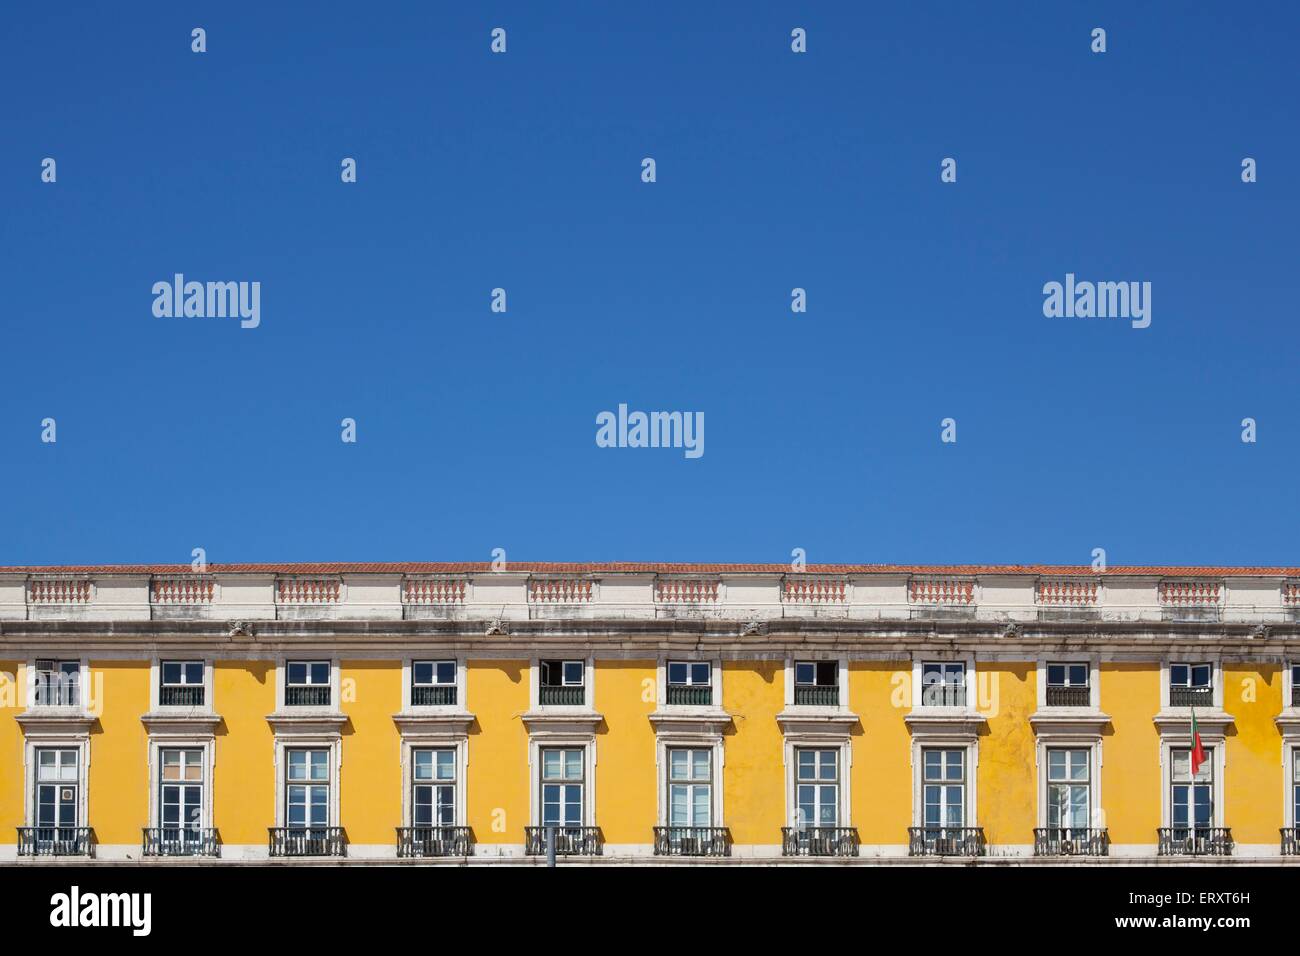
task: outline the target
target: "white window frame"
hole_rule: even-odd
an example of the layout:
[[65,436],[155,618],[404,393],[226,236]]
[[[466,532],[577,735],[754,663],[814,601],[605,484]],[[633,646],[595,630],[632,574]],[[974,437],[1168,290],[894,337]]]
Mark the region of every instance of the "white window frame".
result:
[[1048,794],[1050,784],[1047,750],[1087,750],[1089,762],[1089,829],[1099,830],[1106,828],[1101,796],[1102,778],[1102,739],[1095,735],[1055,735],[1039,736],[1036,742],[1035,758],[1037,767],[1037,828],[1048,828],[1049,799]]
[[656,735],[657,818],[659,827],[670,826],[669,774],[671,770],[668,751],[676,749],[702,749],[710,751],[712,780],[711,789],[711,813],[714,827],[725,827],[723,773],[726,767],[722,734],[709,734],[677,733],[664,730]]
[[[213,681],[214,659],[211,654],[202,654],[179,652],[175,655],[156,655],[151,659],[150,674],[150,711],[160,713],[186,713],[211,714],[215,713],[213,698]],[[176,662],[203,663],[203,678],[204,700],[203,705],[195,707],[183,705],[161,705],[162,667],[163,662],[171,663]]]
[[38,750],[53,749],[69,749],[78,751],[78,769],[79,775],[77,809],[78,827],[89,827],[89,790],[90,754],[89,735],[66,733],[29,733],[25,739],[24,752],[25,774],[24,799],[24,819],[26,827],[37,827],[36,808],[37,785],[39,785],[36,754]]
[[1283,748],[1284,812],[1284,819],[1288,828],[1300,827],[1300,820],[1296,818],[1295,806],[1296,802],[1295,791],[1300,788],[1300,777],[1295,776],[1297,767],[1300,767],[1300,741],[1291,738],[1284,740]]
[[[941,653],[914,653],[912,663],[912,710],[924,713],[945,714],[974,715],[978,713],[978,677],[975,667],[975,658],[973,654],[953,654]],[[924,664],[953,664],[955,663],[965,664],[964,676],[966,693],[964,706],[936,705],[928,705],[924,703],[923,688],[923,676]]]
[[[1226,827],[1227,809],[1224,803],[1226,766],[1226,737],[1221,734],[1208,734],[1201,732],[1202,742],[1205,748],[1212,751],[1213,817],[1210,825],[1213,829]],[[1173,783],[1172,778],[1172,750],[1189,750],[1194,746],[1189,732],[1179,735],[1167,733],[1162,736],[1160,746],[1161,768],[1161,828],[1172,828]]]
[[[54,652],[35,656],[27,661],[25,669],[26,689],[24,700],[27,711],[37,715],[48,714],[88,713],[90,709],[90,683],[91,675],[87,657]],[[36,704],[36,677],[38,660],[69,661],[76,661],[79,665],[78,689],[79,693],[79,702],[75,704]]]
[[202,763],[204,773],[202,784],[200,827],[204,829],[213,828],[212,813],[213,781],[215,770],[215,750],[213,737],[150,736],[148,751],[149,797],[148,819],[150,829],[162,827],[161,815],[162,759],[161,751],[173,749],[201,750],[203,754]]
[[543,708],[540,702],[540,664],[542,660],[575,661],[584,663],[584,703],[580,705],[545,705],[545,712],[550,713],[591,713],[594,709],[595,693],[594,678],[595,672],[594,659],[590,654],[558,651],[554,654],[539,655],[530,659],[530,710],[536,712]]
[[967,735],[948,736],[940,733],[926,733],[923,738],[913,737],[912,746],[913,790],[913,827],[924,828],[926,824],[924,817],[924,790],[925,784],[923,750],[966,750],[964,765],[965,808],[963,828],[975,828],[980,826],[978,818],[978,742]]
[[795,705],[795,687],[796,663],[820,663],[831,662],[837,664],[837,704],[832,709],[841,712],[848,712],[848,655],[837,655],[820,652],[810,652],[806,655],[791,655],[784,660],[784,706],[785,710],[809,711],[826,710],[826,706],[816,705]]
[[[713,710],[720,710],[722,706],[722,667],[720,658],[706,659],[692,657],[687,655],[661,656],[657,661],[656,682],[657,695],[656,706],[662,710],[675,710],[704,707]],[[677,705],[668,703],[668,667],[669,663],[702,664],[709,664],[712,695],[710,705]]]
[[596,748],[594,738],[579,735],[557,734],[553,735],[533,733],[529,739],[528,764],[530,787],[530,826],[542,827],[542,789],[541,776],[542,768],[541,749],[582,749],[583,755],[583,827],[595,827],[599,825],[595,817],[596,804],[595,791]]
[[[337,656],[312,654],[277,656],[275,671],[276,693],[276,712],[280,714],[303,714],[336,713],[341,712],[340,675],[340,664]],[[287,708],[285,701],[288,672],[287,668],[289,663],[328,663],[330,670],[330,695],[331,701],[329,705],[294,705]]]
[[340,827],[340,805],[342,753],[341,738],[330,735],[298,734],[292,735],[277,735],[275,742],[275,766],[276,788],[275,827],[288,828],[287,816],[288,750],[325,749],[329,751],[329,764],[331,771],[329,786],[329,818],[326,827]]
[[[841,828],[853,828],[851,793],[852,749],[851,739],[845,735],[823,736],[812,734],[799,734],[786,737],[783,747],[783,758],[786,782],[785,826],[794,828],[798,825],[797,777],[798,773],[797,750],[833,750],[837,752],[838,776],[839,821],[835,826]],[[818,827],[822,825],[814,823],[810,827]]]
[[[418,826],[414,822],[414,796],[413,789],[417,782],[414,778],[414,750],[453,750],[456,775],[454,783],[454,820],[452,825],[458,827],[467,826],[466,803],[467,778],[469,765],[467,739],[462,736],[429,736],[417,738],[405,737],[402,742],[402,814],[403,826],[408,828]],[[429,781],[432,785],[437,785],[437,781]]]
[[[414,713],[466,712],[468,709],[466,697],[466,656],[462,654],[433,654],[407,656],[402,661],[402,712]],[[455,666],[456,703],[452,705],[416,705],[412,704],[413,688],[413,667],[416,662],[452,662]]]
[[1209,665],[1211,669],[1212,695],[1212,709],[1216,712],[1222,712],[1224,699],[1223,670],[1221,658],[1199,654],[1180,653],[1164,658],[1161,662],[1160,684],[1161,704],[1161,711],[1190,715],[1191,708],[1187,706],[1170,706],[1171,666],[1175,664],[1192,666],[1199,665]]
[[[1095,655],[1061,654],[1050,654],[1037,659],[1037,708],[1040,712],[1048,710],[1047,699],[1048,665],[1072,665],[1085,664],[1089,670],[1089,700],[1088,709],[1095,712],[1100,710],[1100,659]],[[1051,707],[1052,713],[1070,708]]]

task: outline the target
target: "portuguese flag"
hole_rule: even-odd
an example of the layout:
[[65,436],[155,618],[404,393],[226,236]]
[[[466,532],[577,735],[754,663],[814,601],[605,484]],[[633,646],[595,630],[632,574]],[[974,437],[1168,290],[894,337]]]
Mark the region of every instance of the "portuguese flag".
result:
[[1193,745],[1190,756],[1192,778],[1198,773],[1200,767],[1207,759],[1199,732],[1194,709],[1193,707],[1191,714],[1191,733]]

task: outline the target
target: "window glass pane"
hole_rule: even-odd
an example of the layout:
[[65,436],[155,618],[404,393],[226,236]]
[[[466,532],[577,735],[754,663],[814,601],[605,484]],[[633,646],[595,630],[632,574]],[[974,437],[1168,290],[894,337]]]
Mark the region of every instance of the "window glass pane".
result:
[[699,785],[693,788],[693,818],[690,825],[700,827],[710,826],[710,790],[708,786]]
[[1181,686],[1188,684],[1188,665],[1174,664],[1170,668],[1170,679],[1172,684]]
[[418,750],[413,753],[414,759],[413,772],[415,780],[429,780],[433,779],[433,752],[426,750]]
[[289,662],[287,665],[287,679],[289,684],[302,684],[306,682],[307,668],[305,664],[298,662]]
[[670,789],[670,825],[677,826],[684,826],[689,825],[689,813],[688,788],[684,785],[672,785]]
[[706,685],[711,683],[711,666],[707,663],[695,663],[691,665],[691,679],[694,684]]
[[816,756],[814,751],[802,749],[798,751],[798,780],[815,779],[815,768]]
[[450,749],[438,750],[436,755],[437,769],[437,778],[440,780],[451,780],[455,778],[455,752]]
[[1064,665],[1053,664],[1049,664],[1047,670],[1048,685],[1060,685],[1064,684],[1066,670]]
[[162,678],[164,683],[169,684],[179,683],[181,678],[181,666],[179,663],[165,662],[162,665]]
[[572,780],[580,780],[582,777],[582,752],[579,750],[564,750],[565,774],[565,779]]
[[941,805],[940,801],[941,789],[938,785],[927,785],[924,789],[924,821],[927,826],[938,826],[941,822]]
[[837,675],[837,662],[821,662],[817,663],[817,684],[821,686],[836,686],[838,678]]
[[203,674],[204,666],[202,662],[189,662],[184,665],[185,683],[193,685],[199,685],[203,683]]
[[795,664],[795,675],[796,683],[801,684],[812,684],[815,680],[815,669],[813,664],[809,662],[801,662]]
[[582,787],[577,785],[566,785],[564,789],[564,824],[574,826],[582,825]]
[[455,671],[456,667],[455,662],[449,661],[444,661],[437,664],[436,669],[437,683],[444,685],[450,685],[455,683]]
[[565,661],[564,666],[564,684],[571,686],[578,686],[583,684],[583,678],[584,666],[582,662]]
[[962,786],[946,786],[945,791],[945,811],[944,825],[962,827],[964,818],[963,791]]
[[933,750],[926,750],[924,753],[924,778],[927,780],[937,780],[942,778],[942,765],[943,755],[941,751]]
[[322,750],[315,750],[310,752],[311,770],[311,780],[329,780],[328,765],[328,751]]
[[1088,779],[1088,753],[1084,750],[1074,750],[1070,752],[1070,779],[1077,781],[1084,781]]
[[699,780],[708,780],[710,775],[710,754],[708,750],[702,749],[692,750],[693,774],[694,779]]
[[306,779],[307,752],[299,750],[290,750],[288,756],[288,775],[290,780],[301,780]]
[[1084,664],[1074,664],[1069,667],[1070,679],[1070,684],[1074,686],[1085,686],[1088,682],[1088,667]]
[[1066,771],[1065,772],[1066,756],[1065,751],[1053,749],[1048,751],[1048,779],[1053,781],[1065,779]]
[[828,750],[819,752],[820,764],[820,779],[825,780],[834,780],[836,777],[836,752]]
[[668,663],[668,681],[672,684],[681,684],[686,683],[688,669],[686,663]]
[[1210,681],[1211,669],[1209,665],[1198,665],[1192,668],[1192,680],[1194,686],[1203,687],[1210,685]]
[[964,752],[959,750],[951,750],[946,752],[946,762],[947,770],[946,779],[951,780],[962,780],[963,774]]
[[674,780],[683,780],[687,778],[688,774],[688,752],[684,750],[673,750],[669,752],[670,768],[670,777]]
[[1188,780],[1190,775],[1190,759],[1189,752],[1185,750],[1175,750],[1172,754],[1172,775],[1174,780],[1184,781]]
[[427,685],[433,683],[434,669],[434,664],[431,662],[414,662],[412,666],[412,678],[415,685]]
[[562,753],[558,750],[543,750],[543,774],[546,779],[557,779],[561,777],[562,773]]
[[329,684],[329,667],[328,663],[317,662],[310,665],[310,679],[312,684],[317,685],[325,685]]

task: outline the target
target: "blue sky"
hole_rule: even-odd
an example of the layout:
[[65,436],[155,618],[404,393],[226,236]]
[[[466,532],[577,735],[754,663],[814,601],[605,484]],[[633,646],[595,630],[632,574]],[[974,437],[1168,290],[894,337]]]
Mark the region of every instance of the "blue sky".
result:
[[[1295,564],[1300,433],[1294,386],[1298,207],[1294,4],[1149,3],[817,3],[771,3],[189,3],[23,5],[8,12],[0,45],[0,77],[8,94],[0,163],[5,312],[0,408],[0,564],[189,562],[192,547],[222,561],[487,560],[498,546],[513,560],[786,561],[797,546],[814,562],[1087,563],[1098,546],[1113,564]],[[1153,324],[1043,317],[1041,287],[1070,271],[1082,279],[1151,281]],[[261,323],[153,317],[151,286],[179,271],[191,279],[260,281]],[[597,448],[595,416],[618,407],[704,412],[706,451]],[[358,183],[340,183],[342,157],[357,158]],[[491,288],[507,289],[508,313],[489,312]],[[958,160],[958,183],[940,183],[942,158]],[[190,52],[192,27],[207,29],[208,53]],[[808,54],[789,51],[795,26],[808,30]],[[508,53],[488,51],[495,26],[507,29]],[[790,312],[794,286],[807,288],[808,313]],[[1089,52],[1094,26],[1107,29],[1107,53]],[[1245,156],[1258,160],[1258,183],[1240,182]],[[39,182],[45,156],[57,159],[57,183]],[[1242,418],[1257,419],[1258,442],[1241,442]],[[957,443],[939,441],[944,417],[957,420]],[[357,443],[340,441],[342,418],[357,420]],[[640,182],[645,156],[657,160],[657,183]],[[45,417],[57,420],[57,443],[40,442]]]

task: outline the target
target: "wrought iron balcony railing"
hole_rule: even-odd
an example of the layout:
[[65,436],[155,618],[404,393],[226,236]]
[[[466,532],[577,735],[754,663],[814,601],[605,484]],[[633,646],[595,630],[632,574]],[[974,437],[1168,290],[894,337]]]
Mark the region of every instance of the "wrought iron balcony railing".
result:
[[90,855],[93,841],[93,829],[88,827],[17,827],[18,841],[18,856],[29,856],[74,857]]
[[285,706],[329,706],[331,701],[331,688],[326,685],[300,685],[285,687]]
[[823,706],[838,706],[839,700],[838,686],[832,685],[803,685],[795,684],[794,703],[798,705]]
[[1209,686],[1190,687],[1186,686],[1170,686],[1170,706],[1180,706],[1208,708],[1213,705],[1213,688]]
[[859,855],[860,840],[855,827],[783,827],[783,856],[846,857],[855,857]]
[[544,706],[582,706],[585,701],[585,686],[543,685],[539,689],[539,703]]
[[967,699],[966,688],[964,684],[931,683],[923,683],[922,690],[922,705],[928,707],[965,707]]
[[173,827],[143,828],[143,857],[192,857],[196,856],[215,857],[219,855],[217,830],[213,828]]
[[439,826],[396,827],[397,839],[397,854],[399,858],[446,857],[468,857],[472,850],[472,840],[470,827]]
[[159,691],[159,704],[163,706],[184,706],[193,707],[204,706],[204,687],[200,685],[162,685]]
[[1202,827],[1176,827],[1172,828],[1159,828],[1158,833],[1158,856],[1226,856],[1232,854],[1233,844],[1230,828]]
[[455,705],[457,701],[457,689],[455,685],[414,685],[412,689],[412,706],[444,706]]
[[598,827],[557,826],[555,827],[525,827],[525,854],[530,855],[545,855],[547,851],[547,836],[548,830],[554,833],[556,856],[591,856],[602,855],[603,841]]
[[724,827],[671,827],[654,827],[654,854],[658,856],[688,856],[721,857],[730,855],[731,840],[729,830]]
[[310,826],[312,827],[278,827],[268,828],[269,836],[269,856],[274,857],[303,857],[318,856],[341,857],[345,855],[345,836],[343,827]]
[[1300,856],[1300,827],[1285,827],[1280,829],[1281,839],[1281,854],[1284,856]]
[[982,827],[915,827],[909,828],[909,856],[982,856],[985,851],[985,840]]
[[1109,837],[1107,828],[1058,828],[1035,828],[1034,833],[1034,852],[1036,856],[1109,856]]
[[1291,694],[1291,705],[1294,707],[1300,707],[1300,684],[1294,683],[1293,682]]
[[1049,684],[1046,688],[1046,705],[1052,707],[1086,707],[1090,705],[1090,688],[1086,686],[1066,686]]
[[709,706],[713,701],[712,687],[708,685],[668,684],[667,689],[667,704],[674,705]]

